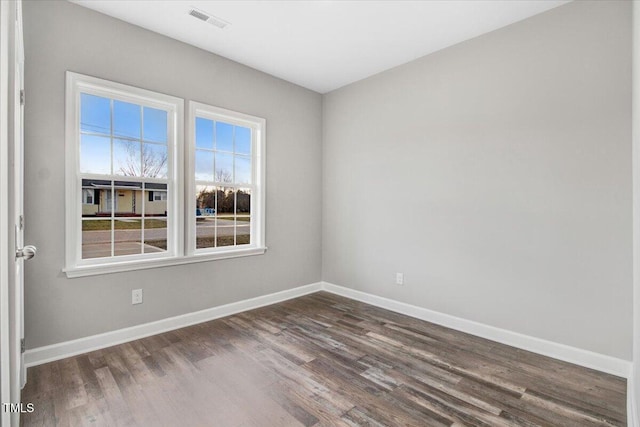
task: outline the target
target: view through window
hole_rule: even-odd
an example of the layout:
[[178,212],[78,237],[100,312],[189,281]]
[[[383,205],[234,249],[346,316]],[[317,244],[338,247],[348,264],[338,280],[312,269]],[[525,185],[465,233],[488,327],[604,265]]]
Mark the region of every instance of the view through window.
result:
[[170,154],[169,135],[169,111],[108,96],[100,96],[86,91],[79,92],[79,176],[81,183],[82,207],[81,234],[81,259],[107,258],[165,252],[168,247],[168,229],[173,215],[169,203],[169,158]]
[[252,128],[231,124],[223,121],[202,117],[195,117],[195,134],[196,228],[196,249],[246,245],[251,244],[251,204],[252,182]]
[[195,102],[189,102],[188,137],[182,138],[183,99],[74,73],[67,72],[67,151],[66,270],[68,277],[188,262],[264,253],[264,169],[265,119]]

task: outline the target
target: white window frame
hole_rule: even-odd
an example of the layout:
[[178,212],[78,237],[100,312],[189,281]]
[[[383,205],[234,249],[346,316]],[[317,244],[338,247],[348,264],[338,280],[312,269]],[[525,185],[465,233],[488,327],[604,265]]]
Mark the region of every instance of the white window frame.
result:
[[[177,265],[206,261],[264,254],[266,250],[265,241],[265,153],[266,123],[265,119],[191,101],[189,105],[189,125],[186,130],[186,139],[184,124],[184,99],[68,71],[66,75],[66,136],[65,149],[66,182],[65,247],[66,262],[63,271],[70,278]],[[167,207],[171,215],[167,219],[172,225],[167,234],[168,248],[174,248],[165,252],[104,258],[82,259],[82,233],[81,229],[83,197],[79,197],[82,189],[82,177],[88,174],[80,174],[80,93],[87,93],[169,111]],[[195,116],[204,117],[252,128],[252,184],[239,186],[252,188],[251,203],[251,244],[195,250],[195,154]],[[115,179],[110,176],[96,175],[96,179]],[[117,180],[137,179],[118,176]]]
[[[227,258],[231,256],[238,256],[262,254],[266,251],[265,240],[265,170],[266,162],[265,149],[266,123],[265,119],[190,100],[189,106],[187,133],[186,175],[187,183],[187,212],[185,221],[187,229],[185,248],[189,256],[203,256],[209,259]],[[251,217],[250,221],[251,233],[251,243],[246,245],[230,246],[196,249],[196,206],[195,153],[196,149],[195,134],[196,117],[252,128],[251,154],[252,166],[252,184],[235,184],[239,188],[251,188]]]
[[[66,202],[66,239],[65,243],[66,263],[64,270],[68,277],[74,277],[153,267],[163,265],[169,260],[182,256],[184,252],[184,240],[182,236],[184,211],[182,178],[184,174],[183,165],[183,139],[184,101],[179,98],[68,71],[66,75]],[[86,93],[168,111],[167,172],[169,197],[167,203],[170,214],[167,220],[167,251],[163,252],[102,258],[82,259],[82,197],[79,197],[82,186],[80,170],[80,93]],[[144,178],[96,175],[96,179],[145,180]],[[82,174],[86,179],[88,174]]]

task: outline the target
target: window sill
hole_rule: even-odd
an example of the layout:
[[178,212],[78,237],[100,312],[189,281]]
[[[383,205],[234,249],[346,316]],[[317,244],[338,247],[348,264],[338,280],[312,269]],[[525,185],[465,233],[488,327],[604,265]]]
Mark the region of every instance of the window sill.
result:
[[74,278],[123,272],[180,265],[217,260],[265,254],[267,247],[259,247],[257,248],[239,249],[216,253],[207,253],[176,257],[159,259],[129,261],[105,264],[100,264],[70,267],[62,270],[68,278]]

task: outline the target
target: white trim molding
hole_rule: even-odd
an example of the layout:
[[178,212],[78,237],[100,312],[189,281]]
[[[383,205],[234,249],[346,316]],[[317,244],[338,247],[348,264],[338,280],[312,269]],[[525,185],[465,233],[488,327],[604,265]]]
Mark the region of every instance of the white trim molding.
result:
[[150,336],[250,310],[321,291],[325,291],[382,308],[504,344],[585,367],[622,377],[627,378],[627,414],[629,427],[640,427],[632,371],[632,362],[502,329],[371,294],[325,282],[318,282],[312,284],[199,311],[83,338],[28,350],[25,354],[25,363],[27,367],[34,366]]
[[[13,267],[13,261],[15,254],[11,253],[9,246],[9,235],[14,232],[9,220],[9,185],[11,181],[9,173],[9,133],[8,126],[10,122],[9,95],[9,83],[10,41],[14,41],[10,34],[13,2],[0,1],[0,401],[5,402],[11,401],[12,388],[11,379],[13,375],[10,362],[11,358],[10,345],[10,319],[9,288],[10,284],[8,270]],[[0,414],[0,425],[11,425],[11,414],[3,410]]]
[[320,282],[291,289],[190,313],[113,331],[32,349],[25,351],[25,363],[27,367],[38,365],[135,340],[173,330],[204,322],[269,305],[320,291],[323,287]]
[[257,255],[262,255],[267,251],[268,247],[256,247],[258,248],[237,249],[227,250],[226,252],[214,253],[206,253],[187,256],[180,256],[169,258],[163,258],[144,260],[115,262],[110,264],[85,266],[62,270],[68,278],[74,278],[122,272],[148,269],[203,262]]
[[[188,101],[188,119],[186,145],[186,172],[185,179],[188,195],[199,195],[198,188],[221,188],[250,191],[250,243],[230,246],[198,248],[196,242],[196,197],[187,197],[187,214],[185,219],[187,227],[185,250],[186,256],[200,256],[204,255],[226,257],[230,253],[239,250],[251,251],[265,247],[265,226],[266,140],[266,119],[194,101]],[[211,122],[212,137],[210,147],[197,147],[197,130],[196,123],[198,119]],[[208,181],[196,175],[196,159],[199,154],[211,155],[213,169],[211,177]],[[217,132],[220,125],[233,125],[233,145],[230,151],[219,148]],[[233,163],[228,181],[218,174],[218,155],[231,156]],[[238,151],[237,128],[250,129],[250,147],[249,152]],[[238,179],[236,163],[240,157],[250,161],[250,178],[248,183]],[[216,202],[214,221],[218,213],[219,207]],[[238,215],[236,202],[234,217]]]
[[435,311],[341,286],[329,283],[323,282],[322,287],[326,291],[382,308],[480,337],[567,362],[626,378],[630,378],[631,368],[631,362],[609,356],[530,336],[442,313]]
[[212,320],[324,290],[328,292],[460,331],[546,356],[625,378],[631,378],[631,362],[605,355],[537,338],[487,325],[371,294],[325,282],[319,282],[279,292],[156,321],[74,340],[27,350],[25,354],[25,362],[28,367],[37,365],[131,341],[172,330]]
[[640,396],[635,396],[636,391],[635,384],[635,379],[637,376],[632,373],[627,380],[627,423],[628,427],[640,427],[640,421],[639,417],[640,415],[638,411],[640,408],[638,405],[638,399]]
[[[176,257],[184,255],[183,240],[180,233],[184,226],[184,196],[183,191],[184,99],[73,72],[66,71],[65,124],[65,186],[66,190],[65,229],[65,272],[69,277],[134,269],[136,260],[142,262]],[[83,258],[81,224],[83,220],[81,192],[83,179],[93,179],[111,182],[109,192],[114,209],[115,205],[116,180],[124,180],[138,183],[140,191],[145,195],[144,183],[164,184],[169,192],[165,216],[167,224],[167,246],[163,252],[114,256],[114,222],[117,213],[110,207],[110,215],[102,218],[111,221],[111,257]],[[166,143],[157,146],[166,148],[166,177],[144,177],[141,169],[131,176],[116,173],[114,166],[114,144],[116,140],[128,138],[114,133],[114,101],[131,103],[141,108],[147,107],[163,111],[167,116]],[[109,174],[102,171],[81,171],[81,155],[83,131],[81,121],[81,95],[101,96],[110,102],[110,126],[94,134],[109,141]],[[129,140],[141,147],[155,144],[139,136]],[[143,197],[140,215],[140,221],[145,219],[145,201]],[[141,230],[141,241],[144,242],[144,225]],[[140,115],[140,127],[144,129],[142,115]]]

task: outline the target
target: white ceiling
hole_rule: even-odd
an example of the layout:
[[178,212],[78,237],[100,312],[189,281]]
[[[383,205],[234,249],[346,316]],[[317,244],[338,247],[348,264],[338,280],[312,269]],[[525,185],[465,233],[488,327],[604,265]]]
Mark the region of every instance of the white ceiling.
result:
[[[382,1],[218,1],[196,0],[69,0],[75,3],[198,47],[321,93],[325,93],[345,85],[452,45],[532,16],[568,2],[567,0],[504,0]],[[232,23],[222,30],[188,15],[191,6]]]

